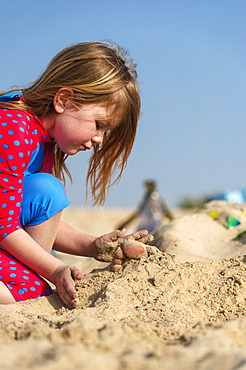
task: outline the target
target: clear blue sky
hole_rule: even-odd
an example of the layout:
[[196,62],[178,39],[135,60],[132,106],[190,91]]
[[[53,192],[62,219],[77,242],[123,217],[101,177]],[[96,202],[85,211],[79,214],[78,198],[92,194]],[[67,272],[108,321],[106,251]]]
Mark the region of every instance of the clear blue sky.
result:
[[[246,123],[246,0],[134,0],[117,1],[101,0],[44,0],[40,1],[26,0],[0,1],[0,23],[1,27],[0,48],[0,90],[6,90],[15,85],[24,87],[36,78],[55,54],[64,47],[79,42],[109,39],[128,49],[132,57],[137,64],[142,98],[142,113],[135,145],[126,170],[120,183],[112,188],[105,206],[133,207],[139,203],[143,192],[142,181],[147,178],[155,179],[158,183],[160,192],[170,206],[175,206],[185,196],[201,196],[223,190],[246,187]],[[74,185],[67,188],[72,205],[83,205],[85,192],[84,181],[87,168],[87,154],[81,153],[69,159],[68,163],[74,178]]]

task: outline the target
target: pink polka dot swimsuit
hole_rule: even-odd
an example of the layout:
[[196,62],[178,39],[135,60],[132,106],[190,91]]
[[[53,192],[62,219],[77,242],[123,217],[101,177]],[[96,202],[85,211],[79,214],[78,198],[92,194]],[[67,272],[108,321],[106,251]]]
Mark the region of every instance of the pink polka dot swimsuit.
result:
[[[23,196],[23,185],[25,176],[39,172],[51,174],[54,160],[54,154],[52,148],[52,143],[45,128],[43,126],[41,120],[28,113],[18,110],[14,110],[0,109],[0,242],[8,235],[22,227],[20,220],[21,209]],[[48,283],[39,276],[32,270],[13,257],[12,255],[0,247],[0,279],[9,289],[16,301],[20,301],[44,295],[48,295],[52,292]]]
[[52,292],[52,290],[48,283],[37,274],[12,256],[4,250],[0,249],[0,281],[2,281],[10,291],[16,301],[23,301],[29,299],[50,295]]
[[42,125],[40,120],[22,111],[0,109],[0,190],[1,194],[0,203],[0,241],[9,234],[17,229],[21,228],[19,219],[23,188],[23,180],[25,175],[37,172],[52,172],[53,160],[54,155],[51,146],[51,141],[46,130]]

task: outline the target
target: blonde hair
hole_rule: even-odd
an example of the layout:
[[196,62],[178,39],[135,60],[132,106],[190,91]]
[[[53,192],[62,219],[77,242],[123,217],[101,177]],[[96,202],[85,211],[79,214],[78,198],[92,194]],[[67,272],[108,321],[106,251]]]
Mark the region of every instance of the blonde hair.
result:
[[[86,42],[73,45],[59,52],[51,61],[39,78],[27,88],[22,89],[22,100],[0,104],[1,107],[30,111],[42,119],[54,114],[53,100],[56,93],[62,87],[70,88],[74,93],[68,98],[73,102],[75,107],[79,107],[85,104],[98,103],[104,103],[114,107],[114,116],[120,116],[120,123],[105,136],[102,144],[93,146],[93,152],[89,161],[89,166],[86,181],[88,194],[89,187],[94,203],[99,205],[104,203],[109,187],[121,178],[134,142],[140,113],[140,99],[135,66],[128,58],[126,51],[116,45],[99,42]],[[55,158],[54,175],[63,180],[65,171],[71,179],[70,174],[65,164],[67,155],[54,143]],[[119,172],[114,181],[112,179],[117,167]]]

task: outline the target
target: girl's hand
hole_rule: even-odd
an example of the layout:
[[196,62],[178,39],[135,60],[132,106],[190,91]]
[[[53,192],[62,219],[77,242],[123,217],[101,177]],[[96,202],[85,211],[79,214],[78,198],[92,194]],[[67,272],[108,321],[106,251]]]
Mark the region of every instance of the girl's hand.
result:
[[131,234],[127,235],[123,237],[121,243],[124,241],[135,241],[139,242],[143,244],[147,244],[154,239],[153,235],[148,235],[148,231],[146,230],[142,230],[135,232]]
[[111,269],[112,271],[116,271],[120,270],[122,262],[126,258],[136,258],[136,256],[146,255],[146,250],[144,244],[148,243],[154,239],[152,235],[148,235],[148,231],[144,230],[138,231],[132,234],[124,236],[126,230],[125,229],[121,230],[118,230],[102,236],[96,239],[95,246],[96,246],[95,259],[104,262],[112,262]]
[[65,304],[69,306],[75,306],[77,303],[76,299],[77,295],[77,293],[75,289],[75,284],[74,280],[78,279],[79,280],[83,278],[83,274],[81,272],[78,268],[74,266],[62,265],[57,268],[54,273],[52,277],[52,281],[56,286],[57,291],[60,297]]
[[111,262],[113,258],[115,252],[121,241],[126,230],[124,229],[122,230],[117,230],[99,237],[96,239],[95,244],[95,251],[94,258],[97,260],[104,262]]

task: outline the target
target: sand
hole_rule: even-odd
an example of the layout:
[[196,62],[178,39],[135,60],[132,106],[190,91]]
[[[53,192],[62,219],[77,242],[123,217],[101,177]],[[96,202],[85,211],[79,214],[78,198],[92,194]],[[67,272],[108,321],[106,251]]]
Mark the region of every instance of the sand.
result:
[[[106,264],[89,259],[58,254],[57,256],[81,268],[86,274],[83,280],[76,284],[80,302],[76,308],[69,309],[63,305],[56,293],[51,296],[0,307],[0,369],[84,369],[88,370],[207,369],[246,369],[246,238],[243,233],[246,229],[246,205],[238,205],[225,202],[211,202],[198,211],[177,217],[155,233],[157,248],[153,246],[148,247],[148,256],[137,260],[131,260],[125,263],[122,273],[111,273]],[[78,208],[68,208],[63,217],[65,221],[85,232],[100,235],[110,231],[129,214],[132,210],[120,209],[97,210]]]

